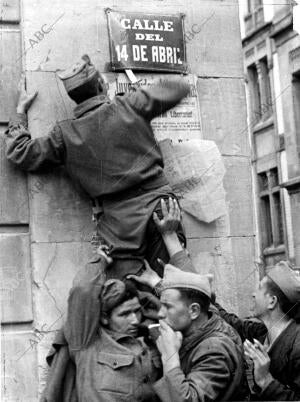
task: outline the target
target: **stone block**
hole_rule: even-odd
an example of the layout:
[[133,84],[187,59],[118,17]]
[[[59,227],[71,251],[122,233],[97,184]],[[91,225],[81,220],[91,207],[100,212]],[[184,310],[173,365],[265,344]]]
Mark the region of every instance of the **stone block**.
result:
[[183,220],[186,230],[187,238],[196,238],[201,239],[209,237],[244,236],[252,236],[254,232],[253,212],[252,183],[250,160],[244,157],[223,157],[226,170],[224,181],[224,186],[226,194],[226,201],[228,208],[227,214],[208,224],[197,220],[188,214],[183,214]]
[[255,254],[255,239],[253,235],[252,237],[235,237],[231,239],[233,257],[237,279],[236,290],[238,299],[238,312],[240,317],[246,317],[253,314],[253,293],[259,281],[259,266]]
[[214,276],[214,282],[216,293],[221,304],[233,311],[238,312],[237,279],[236,268],[233,255],[232,240],[231,238],[204,238],[202,239],[189,239],[187,247],[191,255],[192,260],[197,271],[201,274],[212,273]]
[[189,239],[187,247],[191,255],[192,260],[198,272],[202,274],[211,273],[214,275],[214,286],[218,301],[225,308],[230,311],[245,317],[253,313],[252,294],[258,281],[258,267],[255,263],[255,257],[254,236],[250,237],[213,238],[193,239]]
[[[187,36],[186,43],[188,64],[192,73],[202,77],[243,77],[242,45],[240,39],[240,31],[238,9],[238,3],[229,1],[213,1],[205,0],[203,1],[191,0],[181,4],[180,11],[186,14],[185,23],[185,29]],[[201,31],[189,40],[188,33],[193,32],[193,26],[195,31]]]
[[192,216],[184,212],[183,213],[183,221],[184,227],[186,231],[186,236],[191,239],[196,238],[200,239],[208,237],[225,237],[230,235],[230,226],[229,217],[228,213],[221,217],[210,223],[206,223],[198,220]]
[[[24,40],[26,52],[24,59],[26,63],[26,70],[45,71],[54,71],[65,68],[74,62],[84,54],[88,54],[99,69],[103,70],[105,63],[109,62],[109,46],[107,25],[105,11],[106,6],[99,8],[99,3],[94,0],[88,2],[87,0],[76,3],[69,1],[62,4],[59,0],[54,0],[51,4],[43,0],[41,1],[36,0],[24,3]],[[40,18],[36,18],[36,12],[37,6],[39,10],[38,14]]]
[[246,107],[244,83],[243,79],[217,78],[206,79],[198,78],[197,85],[200,106],[202,126],[203,138],[215,141],[221,153],[225,155],[244,156],[249,155],[249,149],[248,130],[246,118],[247,114]]
[[[152,13],[162,15],[184,13],[186,38],[187,60],[191,72],[199,76],[224,77],[243,77],[241,41],[236,39],[240,37],[238,11],[238,4],[228,0],[223,1],[191,0],[185,2],[177,1],[160,1],[158,10],[158,3],[149,0],[142,2],[135,0],[126,4],[117,4],[112,0],[101,1],[101,7],[96,0],[77,3],[68,1],[63,4],[57,0],[50,3],[45,0],[36,0],[24,3],[24,37],[26,52],[26,70],[43,70],[52,71],[65,68],[84,54],[88,53],[100,71],[107,71],[107,65],[110,61],[107,21],[104,9],[109,8],[119,11]],[[36,7],[39,7],[39,19],[36,18]],[[68,37],[68,41],[63,39]]]
[[32,245],[32,257],[34,272],[34,294],[36,305],[35,328],[40,331],[47,332],[56,330],[60,328],[65,318],[68,295],[72,285],[73,278],[78,270],[83,269],[91,256],[91,250],[88,243],[76,243],[67,242],[63,243],[41,243]]
[[31,274],[29,238],[29,234],[0,234],[0,257],[1,279],[1,299],[2,323],[16,323],[32,321],[33,317],[32,309]]
[[224,161],[226,169],[226,172],[224,180],[224,186],[226,193],[226,199],[228,203],[230,228],[230,236],[252,236],[254,232],[253,211],[252,177],[251,169],[250,158],[238,157],[224,157]]
[[16,22],[20,21],[20,1],[18,0],[0,0],[0,22]]
[[27,87],[30,92],[38,91],[38,95],[31,107],[28,114],[29,118],[29,125],[30,131],[33,137],[39,137],[48,134],[56,122],[64,120],[69,118],[73,118],[73,109],[76,104],[69,98],[62,82],[55,73],[49,72],[33,71],[28,71],[26,74],[26,83]]
[[62,169],[56,169],[56,172],[40,175],[35,175],[30,178],[29,192],[32,213],[30,217],[31,221],[32,240],[36,242],[80,241],[85,242],[90,241],[94,228],[92,221],[92,208],[91,201],[76,190],[70,180]]
[[37,387],[37,365],[35,349],[32,344],[33,333],[29,332],[15,333],[5,333],[3,332],[1,337],[2,349],[2,362],[1,366],[2,388],[2,395],[1,400],[4,402],[34,402],[38,400]]
[[25,224],[29,222],[28,211],[28,205],[27,182],[26,174],[16,167],[6,159],[5,153],[4,134],[4,128],[0,128],[0,188],[5,189],[2,193],[0,199],[0,224]]
[[0,28],[0,35],[1,39],[0,46],[0,116],[0,122],[7,122],[11,116],[15,114],[15,110],[17,101],[17,88],[20,77],[21,69],[21,51],[20,32],[15,30],[5,30]]

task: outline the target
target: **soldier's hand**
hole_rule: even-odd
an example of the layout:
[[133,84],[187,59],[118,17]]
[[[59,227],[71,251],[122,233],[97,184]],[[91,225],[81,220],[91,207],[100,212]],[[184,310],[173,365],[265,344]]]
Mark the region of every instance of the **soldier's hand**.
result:
[[125,278],[132,279],[140,283],[152,287],[150,288],[154,288],[161,279],[157,273],[151,268],[148,262],[144,259],[145,269],[140,276],[136,275],[129,275]]
[[183,337],[181,331],[175,331],[163,320],[159,320],[160,328],[160,335],[156,341],[157,348],[161,354],[161,357],[163,365],[164,373],[166,373],[177,367],[180,367],[179,350],[182,344]]
[[161,199],[161,206],[163,218],[160,220],[156,212],[153,213],[153,219],[155,223],[157,228],[162,235],[169,233],[174,233],[177,229],[180,222],[181,214],[179,206],[176,200],[169,197],[169,207],[168,209],[164,199]]
[[19,97],[18,103],[17,106],[17,113],[27,113],[28,110],[34,101],[38,93],[36,90],[33,94],[28,94],[26,90],[25,75],[22,75],[18,85]]
[[246,339],[244,343],[244,349],[245,355],[249,357],[253,360],[254,366],[254,378],[257,385],[263,390],[272,382],[273,378],[270,372],[270,365],[271,361],[269,356],[267,352],[267,348],[258,341],[259,340],[254,339],[254,343],[252,343]]

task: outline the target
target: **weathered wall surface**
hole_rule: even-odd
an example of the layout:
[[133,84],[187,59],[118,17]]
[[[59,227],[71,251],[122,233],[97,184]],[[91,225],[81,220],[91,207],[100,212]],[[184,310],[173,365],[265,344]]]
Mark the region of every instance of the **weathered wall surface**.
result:
[[[107,26],[105,8],[163,14],[185,13],[185,32],[200,31],[187,39],[187,58],[191,73],[198,76],[198,90],[204,139],[215,140],[222,154],[227,171],[224,182],[228,213],[211,224],[200,223],[188,216],[184,218],[187,231],[189,249],[200,272],[211,272],[215,273],[218,296],[224,305],[242,314],[249,314],[249,302],[255,278],[253,214],[252,209],[252,189],[241,49],[237,3],[231,1],[211,0],[168,1],[164,0],[100,1],[93,0],[73,1],[23,0],[22,11],[23,52],[22,57],[29,90],[38,90],[39,94],[29,114],[29,127],[34,137],[45,135],[56,121],[72,116],[72,104],[55,74],[56,69],[62,69],[78,59],[82,54],[87,53],[102,73],[108,71],[109,54]],[[11,290],[9,296],[18,302],[5,306],[3,332],[5,351],[4,370],[4,400],[37,401],[37,392],[43,388],[46,372],[44,359],[55,330],[61,326],[65,317],[67,295],[74,275],[88,259],[90,234],[93,229],[89,201],[75,190],[62,169],[46,175],[28,175],[28,184],[24,175],[14,169],[4,160],[2,151],[0,181],[7,194],[1,201],[1,225],[8,230],[0,236],[1,248],[0,258],[2,265],[6,265],[6,255],[18,250],[9,263],[21,272],[22,298],[20,303],[19,288]],[[11,81],[18,75],[19,71],[7,78],[6,71],[0,70],[0,78],[11,82],[7,92],[9,99],[16,99],[16,82]],[[6,121],[13,108],[13,102],[7,104],[0,95],[0,120]],[[15,63],[19,53],[11,48],[8,53],[12,59],[11,64]],[[11,2],[10,10],[17,9],[17,0]],[[0,46],[4,56],[5,40]],[[16,377],[17,385],[12,384],[12,377]],[[2,270],[4,276],[10,275],[7,270]],[[3,31],[1,39],[7,37]],[[16,233],[15,222],[19,225]]]

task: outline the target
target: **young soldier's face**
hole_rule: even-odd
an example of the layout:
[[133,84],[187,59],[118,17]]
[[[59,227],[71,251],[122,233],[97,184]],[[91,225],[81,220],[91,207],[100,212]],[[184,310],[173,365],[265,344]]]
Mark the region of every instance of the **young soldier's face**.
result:
[[189,307],[185,301],[181,299],[181,293],[176,289],[167,289],[162,292],[160,300],[161,304],[161,307],[158,314],[158,318],[165,321],[174,331],[180,331],[184,332],[186,330],[190,327],[192,321],[190,316]]
[[142,318],[141,306],[139,301],[137,297],[126,301],[119,306],[115,307],[108,318],[108,328],[113,331],[116,332],[133,336],[137,336],[138,328]]

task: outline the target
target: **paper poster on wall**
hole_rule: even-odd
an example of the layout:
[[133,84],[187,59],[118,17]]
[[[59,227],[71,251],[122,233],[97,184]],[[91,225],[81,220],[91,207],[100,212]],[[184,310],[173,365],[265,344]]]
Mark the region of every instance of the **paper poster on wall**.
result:
[[214,141],[196,139],[176,144],[172,143],[169,139],[159,143],[164,157],[164,170],[172,189],[179,199],[183,210],[199,220],[208,223],[212,222],[227,213],[225,193],[223,185],[223,181],[225,170],[221,155]]
[[[151,124],[155,135],[160,145],[164,160],[164,168],[166,176],[173,190],[178,197],[183,210],[199,220],[209,223],[226,214],[227,210],[223,180],[225,170],[221,155],[215,143],[202,139],[202,132],[199,101],[197,89],[197,77],[189,74],[186,78],[190,84],[190,94],[179,104],[164,114],[152,120]],[[134,87],[129,81],[126,75],[121,73],[117,74],[105,74],[108,85],[108,93],[111,99],[118,93],[134,91]],[[145,88],[153,84],[159,78],[149,74],[136,74],[140,87]],[[167,79],[169,75],[164,75],[162,79]]]
[[[197,138],[202,138],[201,120],[200,111],[199,99],[197,91],[197,77],[193,75],[188,75],[184,77],[190,84],[190,94],[185,98],[176,106],[162,115],[152,120],[151,124],[157,140],[161,141],[169,137],[175,143]],[[132,91],[132,85],[125,74],[121,73],[117,74],[107,74],[105,75],[109,84],[109,94],[111,98],[115,96],[116,93],[122,93]],[[147,88],[160,78],[152,74],[136,74],[139,84],[141,88]],[[164,73],[162,79],[174,78],[174,75],[165,75]]]
[[172,15],[120,12],[109,9],[106,11],[108,22],[109,41],[110,45],[111,65],[113,71],[124,71],[125,69],[170,72],[186,72],[187,68],[182,14]]

